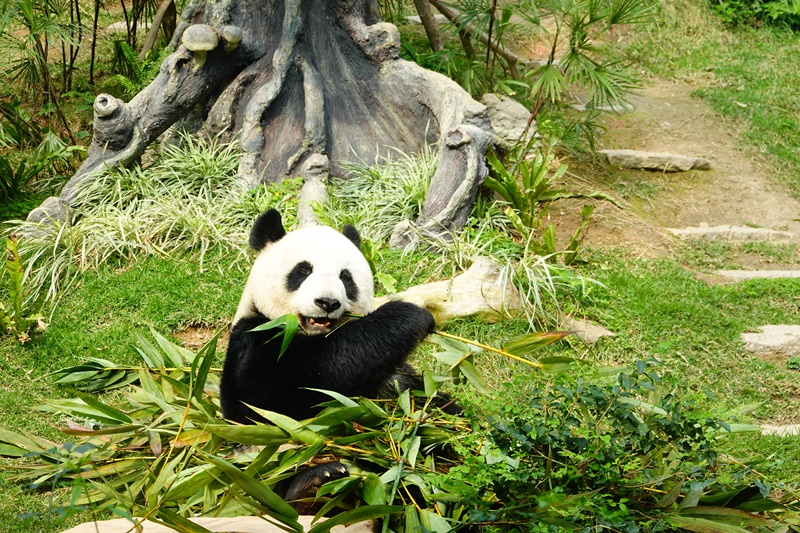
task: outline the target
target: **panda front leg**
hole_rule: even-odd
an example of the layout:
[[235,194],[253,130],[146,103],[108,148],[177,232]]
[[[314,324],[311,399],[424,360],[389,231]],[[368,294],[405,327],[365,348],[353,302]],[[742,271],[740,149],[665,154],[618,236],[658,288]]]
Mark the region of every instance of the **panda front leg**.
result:
[[361,318],[353,320],[321,339],[316,363],[322,370],[319,380],[320,388],[328,388],[349,396],[374,396],[404,366],[407,359],[421,341],[435,330],[435,321],[430,311],[408,302],[392,301]]

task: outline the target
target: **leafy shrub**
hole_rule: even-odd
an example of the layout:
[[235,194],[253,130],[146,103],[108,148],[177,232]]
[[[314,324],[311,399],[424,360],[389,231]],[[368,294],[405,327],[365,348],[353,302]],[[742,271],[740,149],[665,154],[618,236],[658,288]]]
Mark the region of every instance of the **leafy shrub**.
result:
[[796,30],[800,28],[800,3],[795,0],[710,0],[713,8],[726,23],[757,26],[761,23],[766,23],[778,26],[786,26]]
[[206,253],[213,248],[232,251],[231,265],[247,257],[247,237],[253,218],[269,207],[277,207],[289,212],[295,211],[298,180],[290,180],[274,187],[261,186],[249,191],[244,189],[237,177],[238,145],[186,137],[181,145],[165,147],[157,161],[148,168],[109,170],[97,175],[77,194],[70,221],[53,220],[37,224],[25,221],[12,223],[12,230],[20,237],[20,252],[27,265],[26,277],[31,299],[56,300],[61,290],[70,285],[81,271],[99,266],[110,260],[131,261],[143,255],[197,254],[201,266]]

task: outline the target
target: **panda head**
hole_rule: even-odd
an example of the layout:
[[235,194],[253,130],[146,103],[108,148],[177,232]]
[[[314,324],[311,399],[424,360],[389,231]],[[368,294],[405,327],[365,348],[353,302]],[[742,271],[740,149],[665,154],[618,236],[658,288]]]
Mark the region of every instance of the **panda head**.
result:
[[370,267],[360,250],[360,236],[353,226],[345,226],[341,233],[329,227],[315,226],[288,232],[284,229],[279,212],[271,209],[259,216],[254,223],[249,240],[250,245],[258,254],[255,260],[233,323],[259,313],[271,319],[290,314],[296,315],[304,333],[310,335],[327,333],[333,329],[345,313],[366,314],[373,310],[373,279]]

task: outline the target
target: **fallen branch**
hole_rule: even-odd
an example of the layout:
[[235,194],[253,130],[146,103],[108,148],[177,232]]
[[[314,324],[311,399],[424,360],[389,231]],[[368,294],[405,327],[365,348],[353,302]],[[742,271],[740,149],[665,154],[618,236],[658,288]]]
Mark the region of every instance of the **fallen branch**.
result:
[[477,31],[470,28],[465,24],[460,24],[459,20],[462,14],[448,6],[440,0],[429,0],[431,5],[437,8],[438,11],[455,24],[458,29],[478,38],[483,43],[489,46],[494,52],[502,57],[506,62],[509,68],[509,72],[512,78],[519,79],[519,72],[516,64],[520,62],[519,57],[499,43],[491,41],[489,37],[486,33]]

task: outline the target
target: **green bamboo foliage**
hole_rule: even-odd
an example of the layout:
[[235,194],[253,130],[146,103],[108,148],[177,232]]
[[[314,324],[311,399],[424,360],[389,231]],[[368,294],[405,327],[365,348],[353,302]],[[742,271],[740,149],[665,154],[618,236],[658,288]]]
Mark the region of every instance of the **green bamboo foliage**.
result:
[[[0,428],[0,455],[24,460],[9,470],[6,480],[27,483],[33,490],[69,489],[56,512],[73,514],[90,508],[129,518],[132,527],[147,517],[184,532],[204,531],[188,517],[257,514],[288,531],[302,531],[295,510],[279,496],[279,484],[314,460],[337,459],[347,464],[350,475],[323,485],[317,493],[321,508],[310,531],[322,533],[336,525],[379,518],[383,532],[449,531],[466,527],[490,530],[544,531],[593,527],[599,517],[616,530],[653,531],[671,529],[740,533],[754,527],[766,531],[786,531],[785,525],[800,523],[800,509],[793,494],[778,500],[765,480],[748,485],[740,475],[720,476],[716,442],[726,434],[755,428],[724,424],[707,414],[691,411],[692,398],[674,395],[648,362],[640,362],[630,369],[587,369],[566,358],[540,358],[541,369],[519,375],[499,392],[488,388],[478,369],[489,353],[474,342],[434,336],[440,351],[436,357],[454,371],[450,377],[423,372],[422,391],[405,391],[392,401],[345,397],[332,391],[319,416],[301,422],[271,411],[257,411],[270,423],[247,426],[231,424],[219,417],[216,336],[195,354],[152,332],[152,339],[140,336],[137,349],[144,363],[139,368],[111,368],[107,364],[77,366],[55,373],[61,383],[90,383],[97,389],[114,372],[124,372],[127,390],[104,398],[78,392],[73,398],[49,401],[38,408],[61,415],[65,444]],[[464,381],[458,400],[465,409],[463,416],[447,415],[432,407],[442,381]],[[528,356],[567,333],[527,335],[507,342],[500,351]]]

